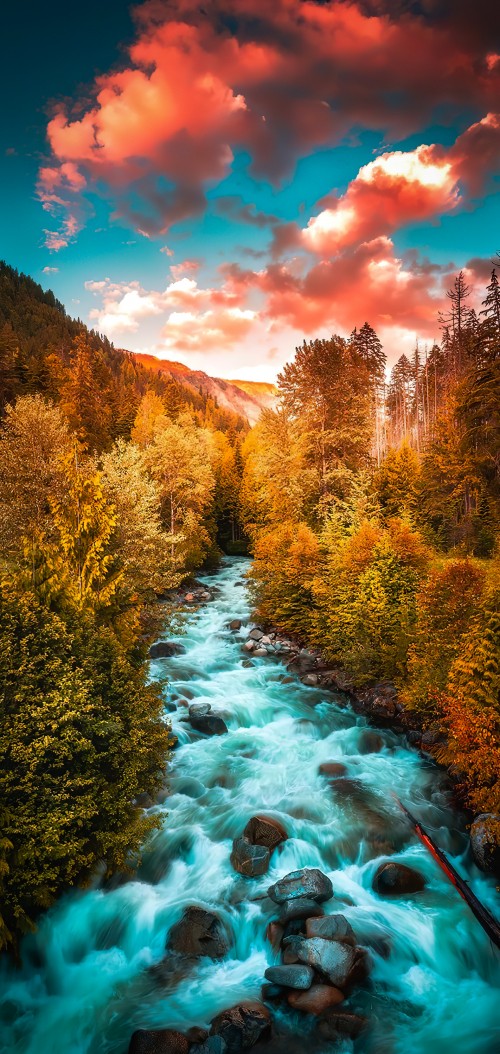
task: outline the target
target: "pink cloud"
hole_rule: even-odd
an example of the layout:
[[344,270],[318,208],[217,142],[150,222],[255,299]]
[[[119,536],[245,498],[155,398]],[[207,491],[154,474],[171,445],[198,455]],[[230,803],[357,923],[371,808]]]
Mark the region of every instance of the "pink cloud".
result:
[[[297,159],[319,146],[336,143],[357,126],[378,130],[396,140],[420,128],[438,109],[455,115],[461,108],[492,109],[500,91],[500,66],[484,32],[465,32],[462,17],[433,20],[408,12],[394,20],[382,5],[376,5],[375,13],[359,2],[293,0],[222,0],[206,10],[193,0],[176,5],[154,0],[135,9],[138,31],[125,68],[97,77],[88,97],[68,110],[62,105],[48,123],[48,137],[53,160],[40,171],[39,194],[45,208],[59,208],[90,189],[101,188],[115,203],[115,213],[149,236],[165,232],[171,224],[204,211],[206,189],[228,175],[236,148],[248,151],[254,172],[276,180],[290,172]],[[249,211],[248,222],[260,222],[259,216]]]

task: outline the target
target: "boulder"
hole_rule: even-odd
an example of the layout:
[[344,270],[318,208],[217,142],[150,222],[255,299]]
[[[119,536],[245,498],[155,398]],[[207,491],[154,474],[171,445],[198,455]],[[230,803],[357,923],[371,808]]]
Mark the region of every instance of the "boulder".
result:
[[191,725],[194,730],[209,736],[220,735],[227,733],[228,729],[223,719],[217,715],[211,713],[204,715],[198,715],[190,716],[189,720]]
[[264,637],[264,633],[258,628],[253,628],[248,635],[248,639],[258,643]]
[[265,972],[266,980],[272,983],[284,987],[301,990],[306,990],[310,988],[314,977],[314,971],[310,966],[299,964],[293,964],[289,965],[282,965],[267,968]]
[[330,916],[316,917],[309,917],[306,922],[306,933],[307,937],[319,937],[330,940],[343,942],[353,947],[356,947],[356,938],[353,929],[345,917],[340,914]]
[[196,598],[194,593],[186,593],[184,597],[184,601],[188,603],[190,603],[194,602]]
[[185,649],[183,645],[171,642],[160,641],[152,645],[149,650],[149,655],[150,659],[165,658],[184,653]]
[[373,879],[372,887],[376,893],[383,895],[401,895],[410,894],[422,891],[426,885],[425,880],[421,873],[406,865],[394,862],[388,862],[378,867]]
[[281,822],[273,818],[258,814],[248,821],[243,833],[248,840],[255,845],[266,846],[271,852],[281,843],[287,839],[287,833]]
[[339,762],[325,762],[320,764],[318,771],[320,775],[330,778],[335,778],[347,775],[347,767],[343,764]]
[[260,644],[254,649],[253,653],[255,657],[264,657],[268,655],[268,651],[265,647],[261,647]]
[[247,640],[244,646],[245,650],[253,653],[256,647],[255,642],[252,640]]
[[269,635],[265,635],[260,638],[260,644],[263,646],[267,646],[272,645],[272,641],[270,636]]
[[240,630],[242,625],[242,621],[238,619],[234,619],[229,622],[228,627],[230,630],[235,632]]
[[134,1032],[131,1038],[128,1050],[128,1054],[188,1054],[189,1050],[189,1041],[183,1034],[177,1031],[165,1029],[157,1030],[141,1030]]
[[333,895],[333,887],[329,878],[316,868],[306,868],[289,873],[268,889],[268,896],[277,903],[282,903],[289,900],[306,897],[318,902],[329,900]]
[[317,686],[318,682],[318,675],[313,673],[307,673],[302,679],[302,684],[306,686]]
[[330,1040],[334,1040],[341,1036],[357,1037],[367,1026],[367,1019],[359,1015],[350,1012],[334,1011],[329,1010],[323,1015],[318,1024],[318,1030],[323,1038]]
[[317,1015],[322,1014],[330,1008],[337,1006],[344,1001],[345,997],[342,991],[333,986],[322,984],[313,984],[308,991],[296,991],[290,992],[287,998],[288,1004],[293,1008],[310,1014]]
[[378,753],[383,749],[384,741],[381,735],[375,731],[368,729],[363,729],[358,739],[358,752],[363,755],[373,753]]
[[190,1054],[226,1054],[228,1049],[225,1041],[222,1036],[213,1035],[207,1037],[203,1042],[197,1043],[190,1047]]
[[242,1051],[250,1048],[256,1044],[258,1040],[270,1034],[271,1020],[269,1011],[263,1004],[256,1002],[250,1002],[237,1005],[220,1013],[211,1023],[211,1035],[219,1035],[224,1039],[228,1054],[238,1054]]
[[167,943],[168,950],[195,957],[207,956],[213,959],[223,958],[231,945],[225,928],[219,917],[215,913],[196,906],[190,906],[185,911],[179,922],[172,927],[168,936]]
[[270,858],[270,850],[265,846],[252,844],[247,837],[242,836],[234,840],[230,861],[235,870],[246,877],[250,878],[257,877],[263,874],[268,870]]
[[319,916],[323,911],[318,902],[309,897],[300,897],[296,899],[284,902],[279,913],[279,921],[285,925],[294,920],[304,920],[312,916]]
[[500,878],[500,815],[491,813],[478,814],[471,826],[470,832],[471,848],[475,863],[482,870]]
[[203,717],[211,712],[211,704],[207,703],[194,703],[189,706],[189,718]]
[[302,938],[298,951],[301,962],[315,968],[329,980],[333,985],[342,989],[346,988],[350,981],[350,975],[356,962],[356,955],[355,950],[345,943],[330,940],[318,937]]

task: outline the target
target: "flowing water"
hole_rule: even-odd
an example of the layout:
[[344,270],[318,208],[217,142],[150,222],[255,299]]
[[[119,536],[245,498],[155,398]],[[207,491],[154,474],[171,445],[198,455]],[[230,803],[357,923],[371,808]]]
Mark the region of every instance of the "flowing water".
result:
[[[264,936],[272,905],[262,897],[271,882],[297,867],[318,867],[330,876],[336,896],[326,909],[345,913],[362,943],[370,949],[372,970],[369,983],[353,993],[349,1005],[370,1017],[370,1029],[353,1048],[360,1054],[493,1054],[500,1049],[500,956],[431,857],[403,823],[390,792],[394,791],[416,813],[489,909],[498,910],[494,885],[471,864],[464,828],[450,806],[443,778],[396,734],[383,730],[384,747],[379,753],[361,753],[364,719],[354,714],[341,697],[297,682],[283,684],[284,668],[272,659],[249,660],[242,649],[250,613],[242,575],[249,564],[243,559],[227,559],[217,576],[205,580],[216,589],[215,600],[190,615],[183,638],[184,654],[152,664],[152,675],[169,676],[167,703],[179,741],[170,772],[168,798],[156,808],[165,822],[149,841],[136,879],[65,896],[42,920],[37,934],[25,940],[22,970],[4,965],[1,978],[0,1049],[11,1054],[125,1054],[134,1028],[206,1026],[217,1012],[242,1000],[259,998],[265,967],[276,960]],[[234,937],[231,949],[224,961],[198,960],[196,965],[173,971],[164,960],[166,934],[191,903],[217,910]],[[234,872],[229,861],[232,842],[254,812],[266,812],[282,820],[290,837],[272,856],[269,874],[248,881]],[[350,1040],[338,1045],[316,1039],[309,1018],[288,1012],[276,1018],[277,1037],[265,1048],[269,1053],[307,1050],[312,1054],[353,1050]],[[377,896],[370,888],[374,871],[389,855],[422,871],[428,883],[424,893],[390,900]],[[227,735],[205,739],[189,729],[185,699],[209,702],[230,727]],[[321,761],[341,760],[358,783],[355,796],[337,795],[318,771]],[[240,634],[230,633],[226,623],[236,617],[245,622]]]

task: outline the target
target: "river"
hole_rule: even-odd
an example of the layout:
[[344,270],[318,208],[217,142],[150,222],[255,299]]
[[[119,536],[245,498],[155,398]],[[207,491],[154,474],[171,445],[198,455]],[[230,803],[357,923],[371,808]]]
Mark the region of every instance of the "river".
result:
[[[284,667],[270,658],[249,661],[242,649],[251,613],[243,577],[248,561],[227,558],[217,575],[203,580],[215,590],[215,600],[190,614],[182,637],[185,653],[152,664],[152,675],[169,676],[166,702],[179,743],[170,768],[169,797],[156,807],[165,821],[149,840],[135,879],[65,895],[42,919],[37,934],[25,939],[22,969],[3,963],[0,1000],[1,1050],[13,1054],[125,1054],[134,1029],[206,1025],[219,1011],[244,999],[259,998],[265,967],[276,960],[264,936],[271,904],[260,898],[272,881],[299,867],[318,867],[332,878],[335,895],[327,910],[343,912],[370,953],[372,968],[369,984],[353,993],[350,1004],[370,1018],[370,1028],[353,1047],[360,1054],[491,1054],[500,1049],[500,956],[422,845],[403,824],[390,792],[394,791],[423,822],[477,894],[493,912],[499,908],[493,883],[471,864],[464,828],[450,805],[445,782],[435,766],[407,747],[401,736],[383,729],[384,747],[378,754],[358,750],[366,721],[352,711],[343,698],[295,682],[283,684]],[[232,949],[222,962],[201,959],[193,969],[175,973],[161,968],[167,932],[191,903],[218,911],[233,935]],[[229,861],[232,842],[255,812],[266,812],[282,820],[290,837],[272,856],[269,873],[249,881],[234,873]],[[375,868],[396,848],[396,859],[420,870],[428,882],[423,894],[385,900],[371,890]],[[295,1051],[322,1054],[353,1049],[349,1040],[339,1047],[306,1034],[310,1019],[291,1012],[276,1016],[277,1038],[265,1047],[269,1053]],[[229,734],[206,739],[193,732],[184,720],[188,710],[175,702],[186,697],[211,704],[228,724]],[[341,760],[364,790],[358,801],[336,796],[317,769],[321,762]],[[239,634],[228,631],[227,622],[238,617],[244,624]]]

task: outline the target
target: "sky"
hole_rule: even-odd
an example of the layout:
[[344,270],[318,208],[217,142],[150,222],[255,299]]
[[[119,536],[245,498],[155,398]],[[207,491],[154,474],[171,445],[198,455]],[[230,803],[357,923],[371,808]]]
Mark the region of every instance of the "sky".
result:
[[1,18],[3,40],[0,175],[0,256],[53,291],[69,312],[106,335],[119,347],[145,352],[226,378],[272,380],[303,339],[348,333],[368,320],[381,337],[390,362],[439,338],[438,314],[455,273],[462,267],[479,303],[500,241],[500,17],[489,0],[272,0],[151,0],[132,6],[117,0],[87,0],[84,5],[33,2],[6,6]]

